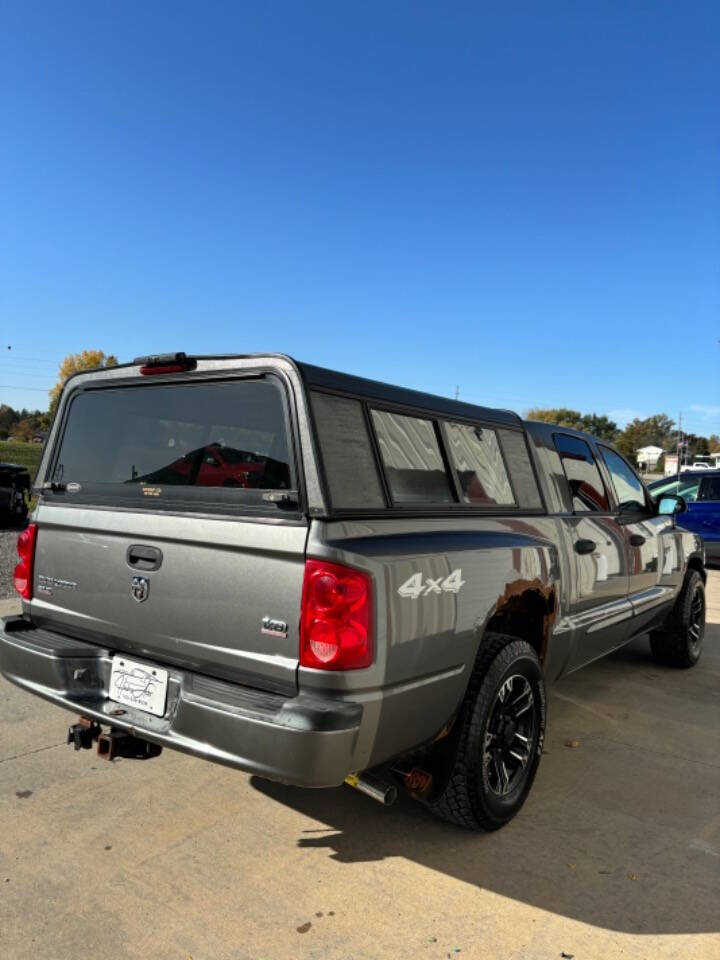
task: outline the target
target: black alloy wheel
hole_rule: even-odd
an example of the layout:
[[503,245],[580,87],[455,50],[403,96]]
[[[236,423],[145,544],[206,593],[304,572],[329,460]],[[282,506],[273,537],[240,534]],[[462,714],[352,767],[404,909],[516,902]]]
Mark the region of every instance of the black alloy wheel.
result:
[[706,607],[704,579],[698,569],[691,569],[688,573],[675,605],[665,624],[650,634],[651,649],[655,659],[664,665],[680,668],[690,668],[698,662],[702,652],[705,630]]
[[492,633],[487,635],[480,650],[460,713],[449,736],[438,742],[434,758],[434,788],[426,804],[431,811],[442,818],[467,829],[495,830],[509,822],[520,810],[533,784],[542,752],[546,720],[546,705],[543,673],[535,649],[527,642],[508,635]]
[[691,650],[698,658],[699,656],[704,636],[705,624],[705,601],[704,590],[696,588],[691,599],[688,623],[688,637]]
[[530,683],[524,676],[517,674],[505,680],[498,691],[485,731],[483,757],[483,771],[490,789],[499,797],[506,797],[518,787],[536,748],[538,720],[535,700]]

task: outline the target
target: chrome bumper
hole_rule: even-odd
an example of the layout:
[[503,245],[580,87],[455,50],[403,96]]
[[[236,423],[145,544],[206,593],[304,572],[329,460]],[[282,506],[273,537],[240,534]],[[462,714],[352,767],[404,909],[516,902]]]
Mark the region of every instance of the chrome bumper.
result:
[[112,656],[109,649],[39,628],[19,615],[0,620],[0,672],[11,682],[70,711],[133,734],[143,739],[273,780],[305,787],[327,787],[339,785],[355,768],[353,762],[362,716],[361,704],[302,694],[292,697],[257,690],[157,663],[169,672],[166,714],[159,718],[132,707],[107,700]]

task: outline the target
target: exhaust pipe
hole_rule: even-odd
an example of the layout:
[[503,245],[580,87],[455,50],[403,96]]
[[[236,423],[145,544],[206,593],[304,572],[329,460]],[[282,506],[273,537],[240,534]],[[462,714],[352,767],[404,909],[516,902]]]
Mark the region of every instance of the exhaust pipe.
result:
[[160,755],[163,747],[137,737],[130,733],[112,727],[108,732],[101,733],[98,738],[97,751],[99,757],[111,761],[119,757],[137,759],[149,759]]
[[361,774],[354,774],[348,775],[345,779],[345,783],[349,786],[361,792],[380,803],[386,806],[392,805],[397,798],[398,791],[396,786],[385,782],[377,778],[366,773]]

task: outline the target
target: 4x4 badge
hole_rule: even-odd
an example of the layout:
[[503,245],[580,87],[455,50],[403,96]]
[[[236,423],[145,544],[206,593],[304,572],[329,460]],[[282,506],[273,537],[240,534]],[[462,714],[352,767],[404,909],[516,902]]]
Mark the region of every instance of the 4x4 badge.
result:
[[402,597],[416,600],[422,596],[426,597],[433,594],[441,594],[445,592],[457,594],[466,582],[462,578],[462,569],[457,568],[444,578],[442,576],[435,579],[428,577],[424,578],[420,572],[414,574],[397,589],[397,593]]
[[130,591],[134,600],[139,603],[144,601],[148,598],[150,584],[147,578],[139,576],[135,576],[132,578]]

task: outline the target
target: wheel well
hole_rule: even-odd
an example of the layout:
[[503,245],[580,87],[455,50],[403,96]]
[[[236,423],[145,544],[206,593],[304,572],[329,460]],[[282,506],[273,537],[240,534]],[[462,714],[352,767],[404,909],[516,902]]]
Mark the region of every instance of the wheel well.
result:
[[688,562],[688,570],[697,570],[702,577],[704,584],[707,578],[707,573],[705,568],[700,558],[698,557],[692,557]]
[[528,589],[521,593],[508,598],[487,623],[485,631],[505,634],[524,640],[534,648],[542,663],[546,650],[548,632],[555,615],[555,599],[553,591],[546,593],[537,589]]

